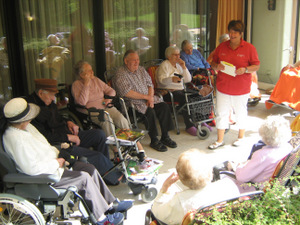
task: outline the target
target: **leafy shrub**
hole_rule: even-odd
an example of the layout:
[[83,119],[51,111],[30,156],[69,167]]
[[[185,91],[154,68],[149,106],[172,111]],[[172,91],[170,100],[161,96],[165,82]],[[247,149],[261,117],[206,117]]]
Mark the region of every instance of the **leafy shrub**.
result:
[[[191,223],[192,225],[203,224],[219,224],[217,225],[229,224],[300,224],[300,197],[295,187],[292,191],[283,187],[275,180],[272,184],[272,189],[269,183],[266,186],[266,193],[258,198],[247,201],[235,201],[218,208],[214,207],[211,211],[203,213],[196,213],[194,221]],[[296,177],[292,179],[293,186],[300,187],[299,183],[300,177]]]

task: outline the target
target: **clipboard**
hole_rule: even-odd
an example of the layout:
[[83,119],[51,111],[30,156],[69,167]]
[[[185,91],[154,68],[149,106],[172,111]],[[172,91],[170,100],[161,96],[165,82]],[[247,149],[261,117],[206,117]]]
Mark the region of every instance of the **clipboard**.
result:
[[234,77],[236,76],[235,69],[236,71],[236,67],[234,65],[224,61],[221,61],[221,64],[225,66],[225,69],[220,71],[222,71],[222,72],[232,76]]

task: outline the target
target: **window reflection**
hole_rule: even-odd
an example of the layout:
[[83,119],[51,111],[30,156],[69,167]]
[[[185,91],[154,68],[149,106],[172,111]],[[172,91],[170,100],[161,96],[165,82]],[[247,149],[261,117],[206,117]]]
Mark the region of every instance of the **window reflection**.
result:
[[206,10],[207,4],[205,0],[187,0],[183,1],[179,0],[173,0],[169,2],[170,8],[170,45],[175,45],[181,49],[181,43],[185,40],[189,40],[193,44],[193,48],[199,50],[206,58],[205,52],[208,47],[206,43],[206,25],[207,21],[206,14]]
[[137,50],[140,54],[141,64],[145,61],[157,58],[158,56],[158,36],[157,13],[157,1],[153,0],[147,0],[149,1],[141,0],[104,0],[104,11],[105,31],[106,41],[109,36],[110,42],[114,44],[106,49],[106,65],[107,69],[117,66],[121,66],[123,62],[122,58],[126,50],[133,49]]
[[91,65],[94,65],[94,50],[92,22],[93,15],[92,12],[92,0],[85,1],[69,0],[19,0],[21,15],[25,15],[21,19],[24,53],[29,93],[34,90],[34,79],[39,78],[51,78],[55,79],[60,83],[64,83],[71,84],[75,79],[72,70],[73,66],[77,61],[82,60],[88,61]]
[[12,98],[12,92],[10,76],[9,69],[9,63],[7,47],[7,40],[4,36],[0,38],[0,103],[2,104],[6,102]]

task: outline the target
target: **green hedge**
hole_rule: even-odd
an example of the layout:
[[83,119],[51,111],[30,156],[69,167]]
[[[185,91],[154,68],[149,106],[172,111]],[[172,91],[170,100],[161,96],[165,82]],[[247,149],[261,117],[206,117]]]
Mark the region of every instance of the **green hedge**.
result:
[[[194,221],[190,224],[194,225],[203,224],[216,224],[220,225],[231,224],[243,224],[247,225],[258,224],[300,224],[300,197],[299,193],[293,193],[292,191],[281,186],[275,181],[272,188],[269,188],[269,183],[266,193],[259,198],[247,201],[230,203],[225,206],[222,210],[214,208],[213,210],[205,214],[201,213],[196,214]],[[300,177],[293,178],[293,183],[299,188],[299,183]]]

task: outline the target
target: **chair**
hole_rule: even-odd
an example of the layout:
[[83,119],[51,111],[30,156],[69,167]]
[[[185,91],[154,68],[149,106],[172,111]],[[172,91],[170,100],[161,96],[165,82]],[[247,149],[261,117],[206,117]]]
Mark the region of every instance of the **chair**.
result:
[[65,83],[60,83],[59,85],[58,83],[59,90],[59,94],[58,92],[57,97],[58,101],[57,104],[59,111],[59,112],[64,118],[72,121],[79,126],[81,130],[86,130],[100,127],[96,124],[92,124],[87,118],[86,114],[82,113],[77,110],[76,111],[76,107],[80,107],[81,106],[76,106],[74,99],[71,93],[71,85],[69,85]]
[[157,95],[162,97],[163,95],[168,93],[170,95],[171,101],[172,102],[166,102],[166,103],[171,105],[176,128],[177,134],[181,134],[180,133],[177,116],[176,106],[180,105],[179,104],[179,103],[174,101],[173,95],[172,92],[166,89],[162,90],[157,88],[157,82],[156,84],[155,74],[158,67],[163,61],[164,60],[158,59],[153,59],[155,60],[151,60],[144,63],[144,66],[150,76],[154,87],[155,93]]
[[104,74],[105,81],[111,88],[112,86],[112,79],[115,75],[118,69],[118,67],[114,67],[110,69],[105,71]]
[[[177,117],[183,110],[187,110],[189,117],[190,121],[193,122],[198,129],[197,135],[199,139],[205,139],[210,135],[210,130],[207,126],[202,126],[204,123],[213,121],[212,115],[214,111],[214,105],[212,92],[205,97],[200,96],[193,96],[200,90],[192,90],[198,88],[192,83],[188,83],[184,85],[184,91],[185,95],[186,103],[179,108],[179,103],[174,100],[173,94],[170,90],[164,89],[158,89],[157,86],[155,76],[156,70],[159,65],[155,64],[147,68],[147,70],[152,80],[155,89],[155,93],[160,96],[167,94],[169,94],[171,101],[165,103],[171,105],[176,128],[177,134],[180,134],[179,126]],[[209,86],[213,87],[210,78],[210,74],[209,70],[205,70],[205,74],[206,74]]]
[[280,183],[283,186],[291,188],[293,187],[293,181],[289,178],[292,176],[296,175],[296,170],[295,172],[296,167],[300,165],[300,146],[299,146],[296,148],[289,154],[283,159],[279,163],[277,166],[278,167],[276,171],[276,168],[271,179],[275,179],[276,178]]
[[[181,224],[184,225],[194,224],[195,216],[197,214],[201,214],[205,217],[207,217],[211,216],[212,212],[212,211],[215,207],[219,212],[222,212],[226,206],[230,204],[235,205],[233,204],[240,203],[250,200],[255,200],[260,198],[264,193],[263,191],[253,191],[255,192],[250,192],[242,194],[233,198],[220,200],[221,201],[216,202],[203,206],[198,209],[193,209],[188,212],[184,217]],[[145,216],[145,225],[150,225],[154,224],[161,225],[166,225],[166,224],[156,218],[155,217],[152,212],[150,208],[146,213]],[[202,222],[200,221],[196,221],[200,223]]]
[[89,223],[96,224],[97,221],[82,198],[77,192],[77,187],[72,186],[67,189],[56,189],[51,184],[58,182],[60,178],[54,175],[44,174],[32,176],[17,172],[14,162],[4,150],[2,145],[2,141],[0,141],[0,171],[2,192],[0,195],[0,224],[38,224],[42,225],[68,219],[77,207],[77,205],[82,215],[81,220],[82,223]]

